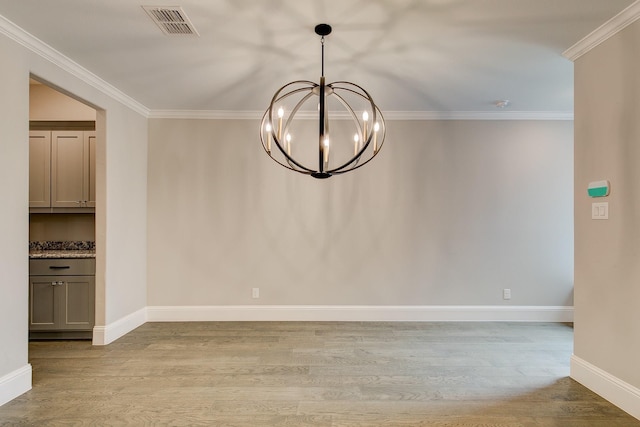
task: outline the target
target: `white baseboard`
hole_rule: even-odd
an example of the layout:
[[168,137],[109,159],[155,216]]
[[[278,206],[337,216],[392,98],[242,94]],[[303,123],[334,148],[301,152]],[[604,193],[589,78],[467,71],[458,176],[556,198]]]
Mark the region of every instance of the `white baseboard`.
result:
[[30,364],[28,364],[0,378],[0,406],[1,406],[13,399],[28,391],[32,388],[32,368]]
[[284,306],[252,305],[249,306],[147,306],[147,320],[151,322],[196,321],[517,321],[540,322],[573,322],[573,307],[565,306]]
[[636,418],[640,419],[640,390],[580,358],[572,354],[571,361],[570,374],[572,378]]
[[93,330],[93,345],[106,345],[114,341],[147,322],[147,309],[145,307],[116,321],[104,326],[95,326]]

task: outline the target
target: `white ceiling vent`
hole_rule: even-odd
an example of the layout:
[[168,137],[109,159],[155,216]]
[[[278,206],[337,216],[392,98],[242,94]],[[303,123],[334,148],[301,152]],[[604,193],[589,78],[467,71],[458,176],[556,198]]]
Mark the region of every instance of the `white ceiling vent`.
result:
[[163,32],[168,35],[190,35],[199,36],[199,35],[195,28],[181,7],[175,6],[168,7],[166,6],[142,6],[147,13]]

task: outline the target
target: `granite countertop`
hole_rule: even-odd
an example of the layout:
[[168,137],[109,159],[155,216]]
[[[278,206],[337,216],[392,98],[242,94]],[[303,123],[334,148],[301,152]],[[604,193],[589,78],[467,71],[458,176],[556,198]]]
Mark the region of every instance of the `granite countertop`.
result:
[[32,259],[65,258],[95,258],[95,242],[89,241],[38,241],[29,243],[29,258]]

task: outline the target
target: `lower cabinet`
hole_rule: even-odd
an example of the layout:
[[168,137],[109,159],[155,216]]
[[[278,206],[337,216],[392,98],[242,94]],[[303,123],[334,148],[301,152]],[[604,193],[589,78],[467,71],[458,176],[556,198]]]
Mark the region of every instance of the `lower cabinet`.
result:
[[93,260],[68,260],[58,259],[46,260],[30,260],[29,297],[29,329],[31,338],[90,338],[95,321],[95,281]]
[[30,330],[34,331],[55,330],[92,330],[94,325],[95,285],[94,277],[90,276],[30,276],[31,311]]

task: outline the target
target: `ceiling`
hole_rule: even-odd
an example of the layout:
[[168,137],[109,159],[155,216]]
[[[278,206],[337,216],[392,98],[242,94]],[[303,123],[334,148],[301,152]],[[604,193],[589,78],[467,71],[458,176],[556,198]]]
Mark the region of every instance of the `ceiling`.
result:
[[[326,38],[326,81],[347,80],[367,88],[383,111],[410,112],[438,112],[495,111],[497,100],[508,99],[512,111],[551,112],[573,111],[573,64],[561,53],[631,4],[633,0],[183,0],[47,0],[0,0],[0,14],[151,110],[264,111],[276,89],[289,81],[302,79],[318,81],[320,74],[320,40],[313,30],[316,24],[325,22],[333,26],[333,33]],[[141,6],[181,6],[200,36],[164,35]]]

